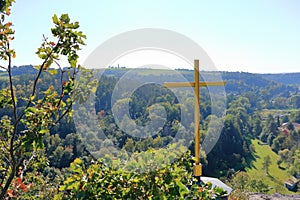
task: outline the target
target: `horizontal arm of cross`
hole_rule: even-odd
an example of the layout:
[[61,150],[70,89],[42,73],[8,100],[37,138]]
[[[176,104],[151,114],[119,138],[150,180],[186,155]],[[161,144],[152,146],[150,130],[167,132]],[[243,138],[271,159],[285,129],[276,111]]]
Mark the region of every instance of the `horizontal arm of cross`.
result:
[[[195,87],[195,82],[165,82],[164,85],[164,87]],[[210,86],[222,86],[226,85],[226,82],[199,82],[199,86],[201,87]]]

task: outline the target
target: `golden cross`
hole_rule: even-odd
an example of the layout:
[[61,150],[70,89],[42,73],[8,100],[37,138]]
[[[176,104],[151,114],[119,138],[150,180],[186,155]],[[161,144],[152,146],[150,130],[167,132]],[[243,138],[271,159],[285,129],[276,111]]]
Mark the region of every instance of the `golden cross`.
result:
[[194,87],[195,108],[194,118],[195,128],[194,126],[195,142],[195,163],[193,167],[194,176],[198,177],[202,175],[202,166],[200,162],[200,90],[199,92],[200,87],[211,86],[223,86],[227,83],[225,82],[200,82],[199,79],[199,60],[194,60],[194,82],[168,82],[164,83],[165,88],[166,87]]

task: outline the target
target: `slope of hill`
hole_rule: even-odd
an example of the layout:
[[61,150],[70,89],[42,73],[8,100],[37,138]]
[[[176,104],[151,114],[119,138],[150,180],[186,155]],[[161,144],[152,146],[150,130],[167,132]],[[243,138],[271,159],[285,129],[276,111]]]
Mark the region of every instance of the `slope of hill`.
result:
[[[279,158],[277,154],[271,150],[270,146],[266,145],[260,144],[259,140],[253,140],[252,143],[254,145],[255,149],[255,159],[253,163],[251,168],[247,168],[246,170],[250,176],[256,179],[260,179],[264,180],[264,183],[267,183],[270,187],[271,188],[270,193],[278,193],[287,194],[291,193],[288,189],[283,186],[285,181],[289,179],[291,177],[286,170],[280,169],[276,163],[278,159]],[[270,156],[271,160],[271,164],[269,168],[269,172],[267,175],[264,169],[263,171],[263,161],[265,156]]]
[[300,85],[300,73],[282,73],[278,74],[259,74],[257,75],[265,79],[270,80],[281,83],[291,85]]
[[251,92],[255,92],[256,94],[263,89],[266,89],[268,92],[268,97],[271,99],[277,96],[281,96],[288,97],[292,92],[297,93],[299,92],[298,87],[293,86],[289,86],[282,83],[276,82],[272,80],[268,80],[261,76],[257,74],[246,73],[242,72],[223,72],[222,75],[224,80],[227,81],[226,90],[228,92],[232,92],[240,94],[243,93]]
[[[227,82],[225,89],[227,93],[236,95],[243,94],[250,92],[257,94],[262,90],[262,95],[266,95],[266,90],[268,94],[264,99],[273,99],[276,97],[288,97],[292,94],[295,94],[299,92],[298,86],[292,85],[287,85],[286,82],[283,83],[277,80],[280,80],[276,77],[281,75],[279,73],[278,75],[274,74],[274,81],[270,77],[260,74],[256,74],[241,72],[206,72],[202,71],[199,73],[203,76],[209,77],[210,80],[220,81],[220,75],[223,80]],[[155,77],[160,77],[161,79],[172,80],[174,71],[170,70],[152,69],[140,69],[138,75],[146,77],[152,76]],[[111,75],[119,78],[131,69],[126,68],[122,68],[118,69],[112,68],[114,69],[109,69],[104,72],[105,75]],[[194,72],[191,70],[177,70],[189,81],[194,81]],[[291,80],[298,76],[297,72],[296,74],[287,74],[285,78],[287,80]],[[299,84],[300,82],[300,76],[299,78]],[[214,76],[216,77],[214,80]]]

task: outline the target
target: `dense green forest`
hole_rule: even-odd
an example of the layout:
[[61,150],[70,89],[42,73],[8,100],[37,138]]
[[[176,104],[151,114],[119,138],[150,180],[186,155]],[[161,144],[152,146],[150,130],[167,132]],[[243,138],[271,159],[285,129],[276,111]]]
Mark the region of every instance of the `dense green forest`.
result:
[[[87,114],[86,110],[80,110],[80,117],[86,117],[83,124],[76,124],[76,120],[68,120],[63,119],[48,133],[43,136],[43,141],[45,148],[43,153],[48,163],[42,171],[38,170],[42,177],[47,177],[42,184],[52,184],[54,189],[63,183],[67,185],[59,187],[72,191],[72,195],[79,195],[80,191],[74,190],[74,186],[68,186],[68,182],[76,182],[71,173],[79,166],[93,167],[96,158],[100,158],[114,170],[117,170],[115,176],[120,176],[118,170],[123,164],[123,170],[138,173],[144,173],[151,168],[160,169],[162,165],[158,165],[161,161],[160,154],[166,154],[164,164],[173,165],[177,158],[185,155],[185,150],[180,151],[177,147],[171,145],[181,125],[181,111],[186,108],[179,103],[177,96],[169,89],[157,84],[146,84],[135,90],[129,101],[129,113],[134,122],[142,127],[147,125],[150,119],[149,108],[153,105],[158,103],[163,106],[166,112],[166,120],[162,128],[153,134],[151,128],[140,133],[128,134],[121,129],[115,121],[112,111],[112,96],[118,82],[130,69],[109,68],[105,71],[99,80],[92,108],[92,114],[96,116],[97,125]],[[299,148],[300,130],[292,125],[300,122],[300,100],[299,89],[297,85],[285,84],[265,79],[264,75],[239,72],[221,72],[223,79],[227,82],[225,89],[227,98],[226,107],[226,115],[221,116],[224,124],[220,137],[210,153],[201,152],[201,159],[204,175],[220,178],[234,187],[240,188],[239,184],[249,184],[249,188],[243,188],[243,192],[247,190],[254,192],[272,192],[272,188],[261,179],[255,181],[249,178],[247,183],[242,183],[240,174],[253,166],[256,150],[253,141],[259,139],[263,145],[268,145],[278,156],[278,160],[274,161],[278,168],[283,168],[291,176],[299,174],[300,156]],[[200,107],[202,140],[206,136],[209,123],[218,119],[212,115],[210,94],[206,88],[201,88],[201,101]],[[20,97],[28,95],[27,87],[34,75],[34,70],[32,66],[23,66],[19,68],[16,67],[15,86]],[[159,77],[166,80],[172,80],[172,73],[153,69],[142,69],[137,71],[141,79],[155,80]],[[46,89],[48,85],[58,86],[60,82],[60,73],[53,79],[51,75],[46,73],[42,76],[43,80],[38,87],[37,91]],[[191,154],[185,162],[192,163],[193,147],[193,139],[187,135],[181,136],[189,139],[188,147]],[[193,80],[193,71],[185,70],[179,70],[189,82]],[[193,104],[193,96],[187,92],[183,92],[186,104]],[[129,126],[133,122],[125,117],[120,126]],[[11,112],[6,109],[1,109],[1,116],[12,116]],[[6,76],[2,75],[1,84],[4,89],[7,85]],[[276,191],[284,193],[291,193],[283,186]],[[95,129],[87,127],[99,127],[101,131],[92,131]],[[129,84],[135,84],[133,80],[125,80]],[[119,99],[115,106],[126,99]],[[149,137],[137,137],[141,134],[145,134]],[[20,101],[18,107],[26,106]],[[149,159],[153,159],[155,163],[149,164]],[[213,74],[213,72],[200,72],[202,73]],[[152,151],[153,156],[146,155]],[[167,152],[161,153],[165,147]],[[286,129],[281,124],[286,124]],[[193,111],[189,110],[193,117]],[[94,195],[88,193],[84,195]]]

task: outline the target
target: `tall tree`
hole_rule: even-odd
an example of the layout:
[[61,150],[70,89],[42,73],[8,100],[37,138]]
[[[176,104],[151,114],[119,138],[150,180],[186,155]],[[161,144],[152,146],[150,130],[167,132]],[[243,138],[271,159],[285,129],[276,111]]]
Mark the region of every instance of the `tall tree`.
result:
[[266,172],[266,174],[269,174],[269,168],[271,164],[271,159],[269,155],[265,157],[264,156],[263,163],[263,170],[267,171]]

